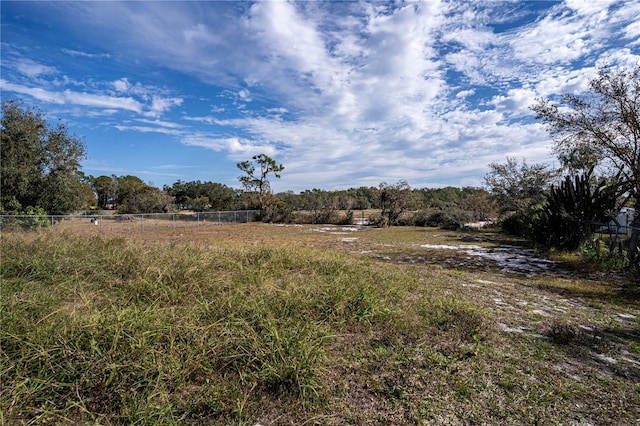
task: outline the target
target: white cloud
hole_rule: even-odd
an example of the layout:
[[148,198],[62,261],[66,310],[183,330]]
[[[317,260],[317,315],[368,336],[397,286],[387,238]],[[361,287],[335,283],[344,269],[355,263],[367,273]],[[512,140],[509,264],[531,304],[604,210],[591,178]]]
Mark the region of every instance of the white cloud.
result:
[[524,62],[548,64],[557,63],[568,63],[581,57],[587,50],[587,45],[590,34],[583,21],[574,18],[566,19],[556,19],[548,17],[526,31],[513,38],[511,44],[515,58]]
[[640,34],[640,20],[635,22],[631,23],[626,26],[623,31],[624,37],[626,39],[631,40],[632,44],[636,46],[639,44]]
[[535,100],[538,95],[535,91],[529,89],[519,88],[508,90],[507,95],[499,95],[492,98],[491,103],[495,106],[496,110],[506,114],[512,117],[521,117],[525,115],[531,115],[530,107],[534,104]]
[[85,106],[109,109],[115,109],[132,111],[138,113],[142,112],[142,105],[137,101],[129,97],[117,97],[65,90],[61,92],[54,92],[39,88],[30,87],[11,83],[4,80],[0,80],[0,85],[3,90],[24,94],[32,97],[37,100],[57,104],[67,104]]
[[243,89],[238,92],[238,97],[244,101],[246,102],[250,102],[252,100],[251,97],[250,91],[246,89]]
[[208,45],[217,44],[221,43],[222,39],[209,28],[202,23],[198,23],[192,27],[183,30],[183,35],[184,41],[188,44],[200,43]]
[[148,126],[126,125],[114,125],[113,127],[118,130],[125,132],[155,133],[163,134],[167,135],[176,136],[181,136],[183,133],[183,131],[178,130],[161,126]]
[[58,70],[54,67],[48,66],[34,61],[30,59],[25,58],[21,58],[14,64],[15,68],[23,74],[31,78],[35,78],[40,76],[54,74],[58,74]]
[[71,90],[65,90],[62,94],[65,103],[102,108],[113,108],[131,111],[138,113],[140,113],[142,109],[142,105],[137,101],[130,97],[117,97],[70,91]]
[[462,90],[455,94],[456,98],[464,99],[465,98],[473,95],[477,92],[476,91],[475,89],[472,89],[468,90]]
[[89,53],[71,49],[62,49],[63,52],[71,56],[78,57],[83,57],[93,59],[107,59],[111,58],[111,55],[107,53],[96,54],[94,53]]
[[229,151],[232,157],[242,161],[248,156],[252,156],[262,152],[273,157],[276,153],[276,149],[272,146],[253,140],[235,137],[222,138],[212,137],[205,134],[190,134],[181,138],[181,142],[186,145],[197,146],[217,151]]
[[116,91],[126,93],[129,91],[131,86],[127,78],[121,78],[121,79],[113,81],[112,84]]
[[494,33],[487,29],[463,28],[458,28],[444,34],[441,41],[452,43],[453,42],[460,44],[466,50],[473,52],[485,50],[497,41]]
[[178,123],[166,121],[158,120],[141,119],[137,119],[136,121],[144,123],[172,129],[180,129],[186,127],[183,125]]
[[149,111],[144,115],[153,116],[158,116],[173,107],[182,105],[184,99],[177,97],[167,97],[153,96],[151,105],[149,107]]
[[[83,90],[52,90],[51,85],[2,80],[3,87],[47,102],[88,107],[87,114],[103,111],[129,111],[135,114],[120,130],[166,133],[184,144],[202,147],[240,160],[261,152],[280,158],[287,168],[281,183],[288,189],[349,186],[407,179],[412,183],[442,184],[458,176],[465,182],[473,182],[490,161],[502,161],[506,155],[531,157],[531,162],[549,159],[548,138],[542,127],[532,124],[533,114],[529,109],[535,97],[547,97],[566,92],[583,92],[598,63],[631,64],[638,60],[637,48],[640,28],[634,17],[640,14],[639,3],[569,1],[534,4],[514,2],[448,2],[433,0],[407,3],[350,2],[204,2],[72,2],[61,5],[94,38],[95,51],[118,52],[118,60],[131,60],[149,73],[133,81],[130,73],[121,72],[104,81],[80,81]],[[154,76],[166,77],[167,68],[194,85],[204,83],[200,92],[182,93],[186,86],[160,87]],[[35,79],[60,71],[33,63],[22,66],[22,75]],[[625,39],[620,48],[611,49],[610,39]],[[93,59],[79,50],[66,52],[74,57]],[[70,85],[61,80],[59,87],[69,89]],[[496,23],[509,28],[500,32]],[[528,24],[516,26],[522,17]]]
[[581,0],[564,0],[564,4],[570,9],[577,11],[578,15],[583,16],[606,15],[606,11],[611,5],[615,4],[617,0],[591,0],[587,1]]

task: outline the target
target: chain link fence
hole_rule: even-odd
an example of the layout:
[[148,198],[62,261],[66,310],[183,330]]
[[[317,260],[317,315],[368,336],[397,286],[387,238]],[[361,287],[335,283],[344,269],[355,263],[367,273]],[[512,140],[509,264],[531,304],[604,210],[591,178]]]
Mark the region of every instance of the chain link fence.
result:
[[246,223],[255,221],[258,214],[257,210],[244,210],[240,211],[227,211],[183,213],[133,214],[98,214],[70,215],[0,215],[0,231],[4,232],[49,229],[53,231],[60,230],[68,230],[91,231],[108,234],[125,234],[135,232],[152,232],[160,230],[172,230],[186,228],[192,228],[231,223]]

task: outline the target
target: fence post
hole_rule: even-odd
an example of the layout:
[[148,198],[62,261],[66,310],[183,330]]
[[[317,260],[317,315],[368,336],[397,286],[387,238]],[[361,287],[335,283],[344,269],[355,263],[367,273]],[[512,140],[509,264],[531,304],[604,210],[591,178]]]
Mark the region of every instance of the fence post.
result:
[[172,214],[173,230],[175,230],[175,213]]
[[141,221],[141,231],[144,232],[144,215],[140,215]]
[[100,215],[99,218],[99,231],[101,235],[102,233],[103,220],[104,220],[102,215]]

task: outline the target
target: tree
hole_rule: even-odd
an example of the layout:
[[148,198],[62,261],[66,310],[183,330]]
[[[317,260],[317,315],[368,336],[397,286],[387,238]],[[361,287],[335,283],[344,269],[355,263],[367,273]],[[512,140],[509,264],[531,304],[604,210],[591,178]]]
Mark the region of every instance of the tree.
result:
[[159,213],[169,211],[172,201],[172,197],[166,192],[160,189],[144,183],[139,177],[129,175],[117,177],[113,174],[112,179],[117,185],[117,209],[119,213],[125,213],[129,214],[140,213]]
[[202,186],[202,191],[199,197],[207,197],[209,200],[209,209],[216,211],[223,210],[233,210],[238,208],[237,201],[238,203],[238,194],[236,190],[223,184],[212,182],[205,182]]
[[88,179],[92,188],[96,195],[98,200],[98,207],[102,209],[111,209],[115,207],[117,203],[118,189],[118,183],[115,176],[109,176],[103,175],[96,178],[90,175]]
[[[236,190],[220,183],[196,181],[188,182],[183,182],[179,180],[170,187],[165,185],[163,190],[174,198],[175,205],[180,209],[191,209],[195,211],[220,210],[233,210],[239,208],[238,194]],[[208,201],[205,202],[205,197]]]
[[496,201],[501,213],[512,212],[523,213],[530,207],[543,201],[547,190],[555,177],[556,173],[543,164],[528,165],[524,159],[521,165],[515,158],[507,157],[506,163],[490,163],[491,171],[484,177],[485,185]]
[[481,189],[472,190],[468,188],[468,195],[464,198],[463,203],[464,208],[472,214],[473,220],[480,221],[488,221],[496,210],[496,205],[487,192]]
[[163,190],[173,197],[175,205],[179,209],[188,209],[192,208],[191,204],[191,200],[200,196],[198,195],[192,195],[189,187],[189,183],[179,180],[174,182],[172,186],[164,185]]
[[70,133],[66,125],[60,121],[55,127],[50,125],[42,112],[34,108],[24,108],[19,100],[10,99],[1,101],[2,115],[0,122],[0,156],[2,160],[2,170],[0,182],[0,210],[16,213],[26,211],[27,207],[40,207],[50,214],[64,214],[80,208],[85,200],[83,186],[79,172],[80,162],[85,156],[85,144],[76,136]]
[[402,180],[394,185],[390,185],[384,182],[381,183],[379,187],[379,196],[382,221],[382,226],[390,226],[396,223],[401,215],[407,208],[407,203],[411,188],[406,181]]
[[608,67],[600,68],[597,77],[590,81],[589,88],[583,95],[564,94],[557,105],[546,99],[538,99],[532,110],[537,113],[536,118],[544,123],[555,141],[554,149],[562,163],[568,168],[586,170],[597,165],[604,174],[621,176],[619,183],[627,193],[636,211],[629,246],[630,259],[633,263],[639,258],[640,232],[640,62],[634,68],[614,70]]
[[172,200],[171,196],[161,189],[145,184],[144,187],[124,199],[118,207],[118,212],[121,213],[133,214],[138,213],[163,213],[169,212]]
[[136,176],[131,175],[119,176],[112,175],[113,178],[117,186],[117,191],[116,204],[119,211],[123,213],[131,213],[129,206],[136,195],[144,191],[147,187],[143,180]]
[[238,178],[242,184],[246,192],[256,194],[259,208],[265,212],[269,204],[272,193],[268,178],[269,174],[273,174],[276,178],[280,178],[280,173],[284,170],[284,166],[276,163],[275,160],[264,154],[260,154],[252,157],[252,160],[238,163],[237,167],[246,174]]

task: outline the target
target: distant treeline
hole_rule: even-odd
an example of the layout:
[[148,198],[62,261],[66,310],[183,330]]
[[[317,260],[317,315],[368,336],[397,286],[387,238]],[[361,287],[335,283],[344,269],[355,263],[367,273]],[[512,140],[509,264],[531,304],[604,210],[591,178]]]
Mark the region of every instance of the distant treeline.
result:
[[[306,190],[297,194],[292,191],[276,193],[270,203],[271,209],[268,213],[268,220],[282,222],[300,222],[329,223],[349,221],[354,211],[375,210],[388,211],[392,206],[398,213],[391,224],[405,224],[409,222],[421,225],[442,225],[446,223],[453,227],[468,221],[486,220],[496,215],[496,209],[488,192],[479,188],[467,187],[463,188],[449,187],[434,189],[413,189],[404,184],[402,186],[381,184],[380,187],[362,187],[331,191],[319,189]],[[206,211],[246,209],[259,209],[254,197],[247,193],[219,183],[195,181],[188,182],[178,181],[171,186],[165,185],[163,189],[172,199],[174,208],[181,210]]]

